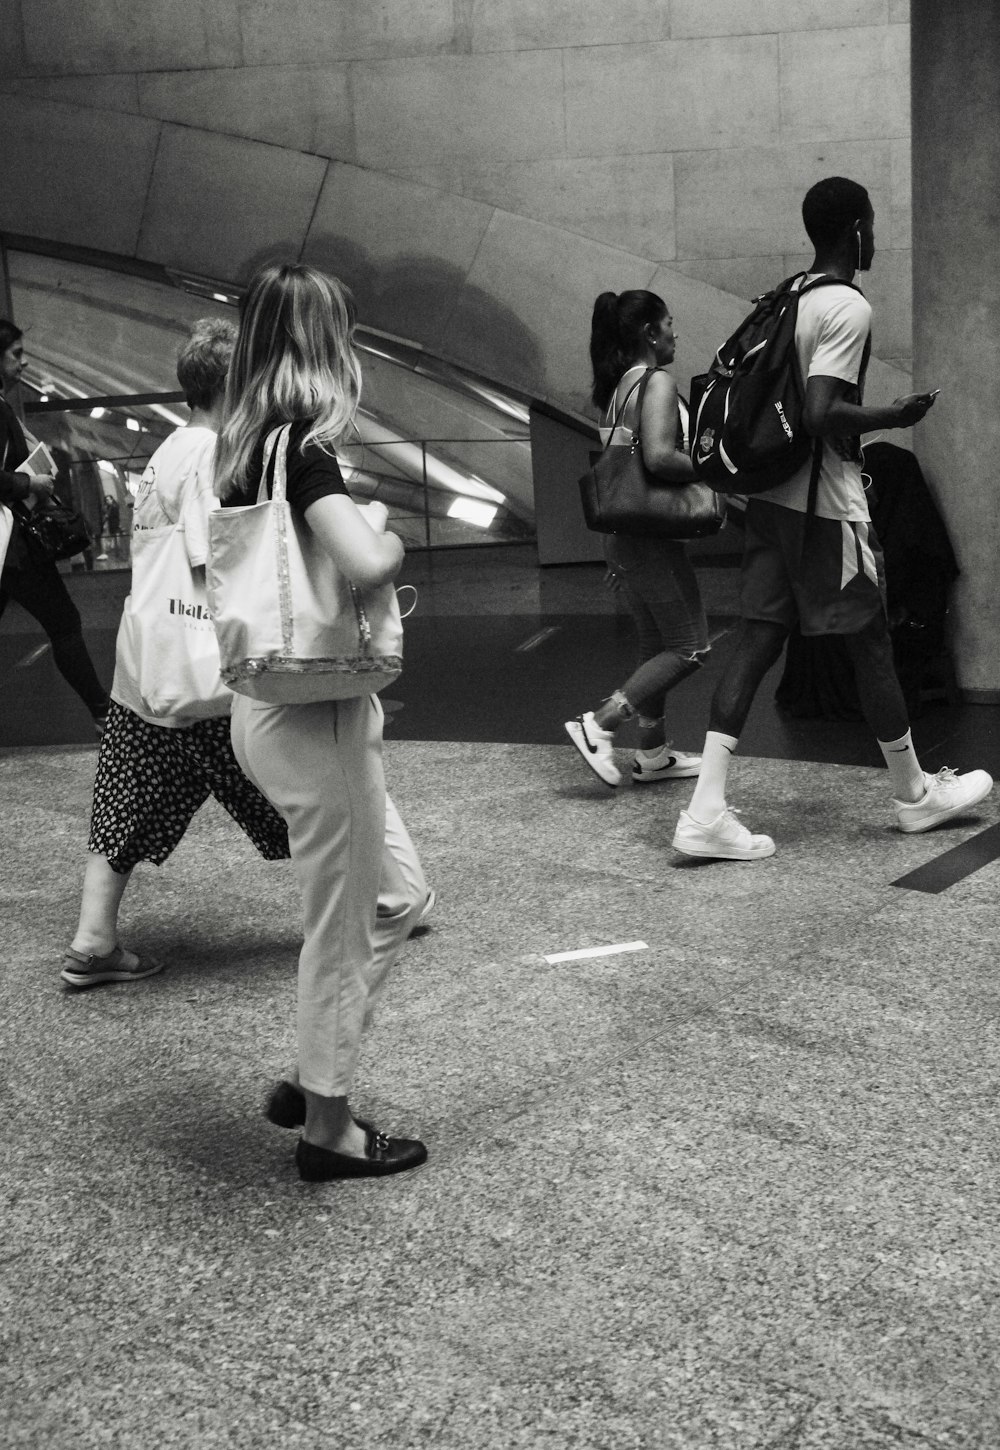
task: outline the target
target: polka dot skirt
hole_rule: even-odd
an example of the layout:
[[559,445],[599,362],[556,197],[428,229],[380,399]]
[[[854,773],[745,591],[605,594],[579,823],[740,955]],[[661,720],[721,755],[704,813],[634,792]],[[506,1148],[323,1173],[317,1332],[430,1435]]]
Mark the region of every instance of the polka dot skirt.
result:
[[124,875],[142,860],[161,865],[180,842],[192,818],[211,793],[224,806],[266,860],[289,857],[286,823],[242,772],[231,749],[229,717],[200,721],[182,730],[151,725],[112,700],[99,755],[94,791],[89,849],[105,856],[114,871]]

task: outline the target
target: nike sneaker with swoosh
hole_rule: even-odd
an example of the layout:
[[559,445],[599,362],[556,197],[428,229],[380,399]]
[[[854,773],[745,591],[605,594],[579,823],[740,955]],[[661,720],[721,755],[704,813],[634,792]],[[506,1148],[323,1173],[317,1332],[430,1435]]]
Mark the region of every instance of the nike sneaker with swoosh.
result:
[[682,752],[666,744],[655,750],[637,750],[634,760],[631,775],[634,783],[642,784],[671,779],[695,777],[701,770],[702,755]]
[[621,773],[615,765],[613,755],[613,733],[596,727],[593,712],[588,712],[564,723],[564,727],[571,740],[591,770],[609,787],[617,787],[621,780]]
[[905,833],[916,833],[931,829],[949,819],[965,814],[989,794],[993,786],[993,778],[984,770],[975,770],[960,775],[947,766],[932,775],[925,772],[926,793],[921,800],[911,803],[894,800],[899,829]]

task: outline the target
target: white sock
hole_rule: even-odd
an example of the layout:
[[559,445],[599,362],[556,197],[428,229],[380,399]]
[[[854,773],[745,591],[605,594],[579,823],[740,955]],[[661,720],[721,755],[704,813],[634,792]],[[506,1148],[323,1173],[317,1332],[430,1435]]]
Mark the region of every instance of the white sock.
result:
[[702,753],[702,763],[694,793],[687,809],[689,815],[704,826],[710,824],[722,813],[726,805],[725,793],[729,762],[738,745],[738,738],[710,730],[707,734]]
[[896,800],[914,802],[923,798],[927,789],[926,782],[912,743],[911,733],[908,729],[904,736],[892,742],[878,741],[889,771]]

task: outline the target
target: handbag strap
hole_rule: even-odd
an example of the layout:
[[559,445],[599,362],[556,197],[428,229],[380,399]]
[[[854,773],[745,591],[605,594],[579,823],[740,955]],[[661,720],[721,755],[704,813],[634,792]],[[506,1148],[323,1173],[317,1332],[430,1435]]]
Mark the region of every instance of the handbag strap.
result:
[[621,420],[631,398],[638,391],[636,403],[636,425],[632,430],[632,450],[639,446],[642,408],[646,389],[652,374],[662,369],[655,367],[648,368],[641,377],[630,388],[615,415],[612,423],[609,437],[602,451],[606,451],[612,444],[614,434],[621,425]]
[[266,438],[263,453],[261,476],[257,500],[258,504],[268,500],[268,474],[273,459],[275,466],[271,496],[272,500],[284,502],[286,495],[287,472],[286,468],[287,448],[291,430],[291,424],[287,423],[270,431]]
[[271,503],[279,505],[271,513],[274,526],[275,564],[277,578],[279,611],[283,650],[287,656],[293,651],[294,634],[287,534],[288,510],[282,506],[286,501],[286,465],[287,449],[291,427],[290,423],[271,431],[265,442],[260,488],[258,494],[258,503],[267,501],[267,477],[272,458],[274,462],[274,476],[270,498]]

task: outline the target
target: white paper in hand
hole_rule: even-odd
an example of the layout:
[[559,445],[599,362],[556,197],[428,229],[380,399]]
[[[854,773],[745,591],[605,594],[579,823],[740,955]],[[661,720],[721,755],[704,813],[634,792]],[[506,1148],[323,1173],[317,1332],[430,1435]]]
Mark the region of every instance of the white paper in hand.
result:
[[27,457],[14,471],[28,475],[43,475],[48,474],[55,475],[57,469],[55,461],[44,443],[37,442]]

